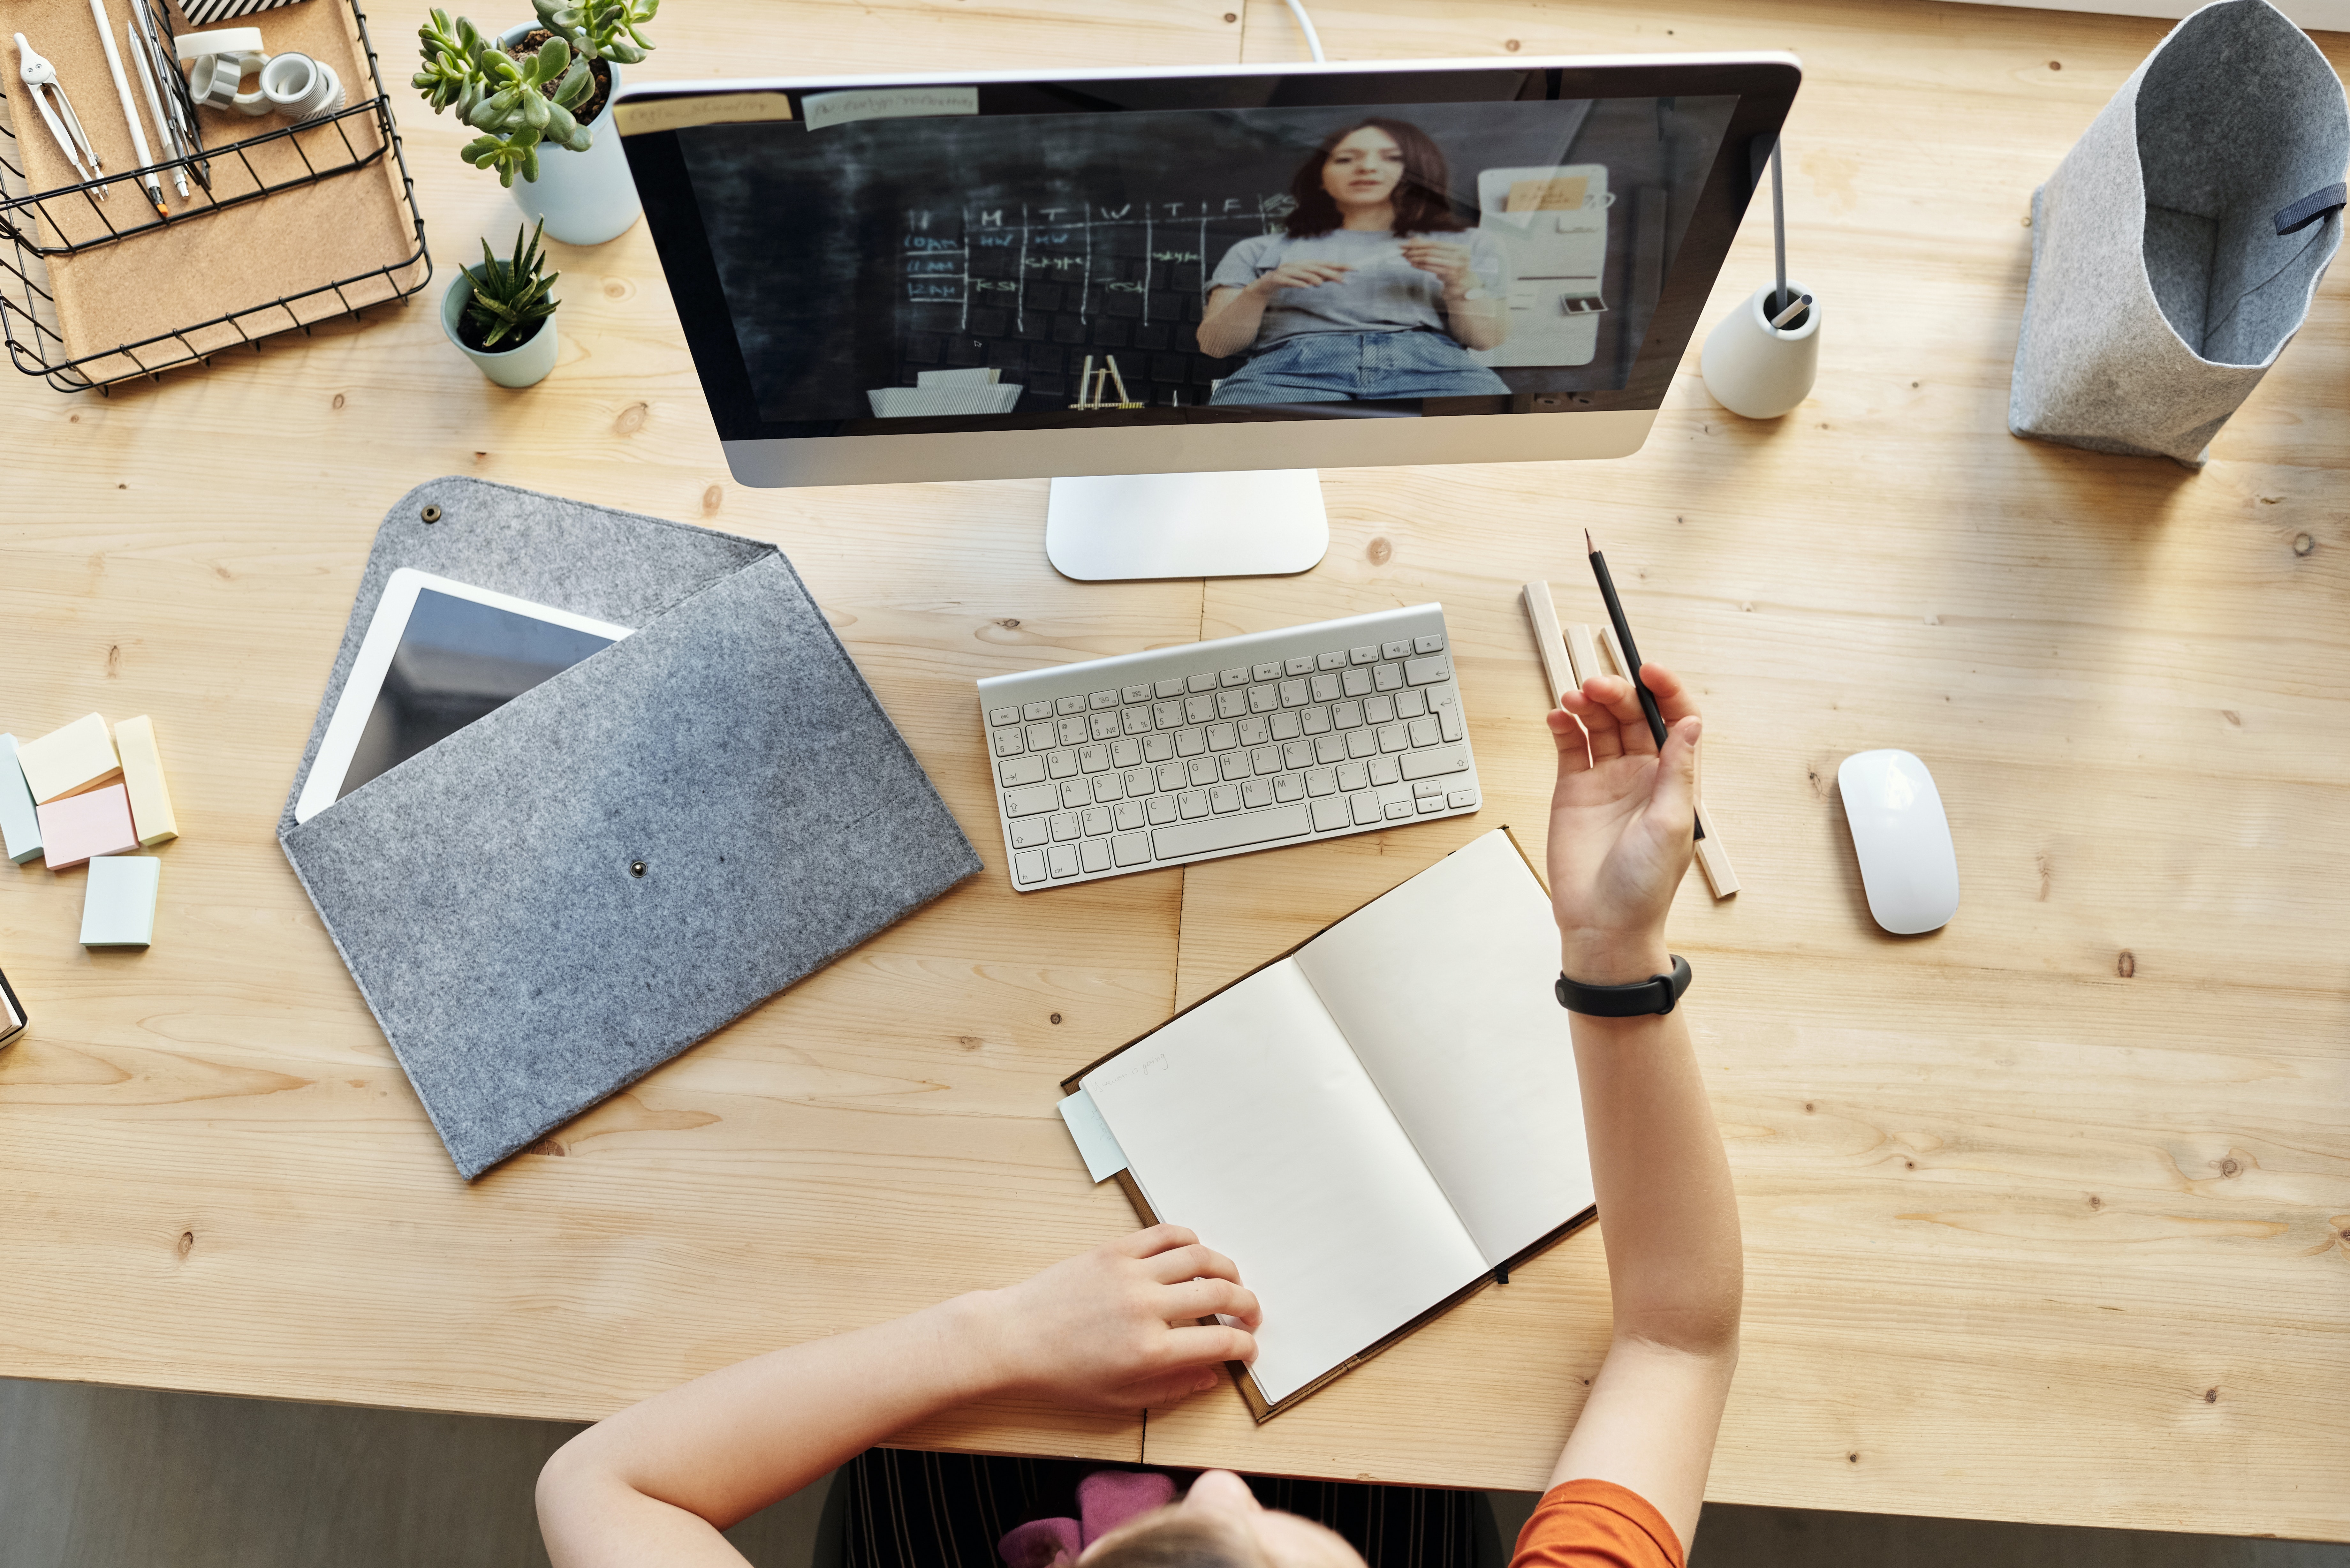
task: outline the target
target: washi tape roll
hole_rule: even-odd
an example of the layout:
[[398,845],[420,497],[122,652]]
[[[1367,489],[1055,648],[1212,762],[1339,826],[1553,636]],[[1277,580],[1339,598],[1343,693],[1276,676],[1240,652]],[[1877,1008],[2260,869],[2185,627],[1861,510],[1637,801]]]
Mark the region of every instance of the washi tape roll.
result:
[[260,29],[256,27],[237,27],[173,36],[175,56],[182,62],[195,60],[206,56],[231,57],[263,54],[265,46]]
[[190,77],[191,96],[196,104],[223,110],[232,108],[241,84],[244,70],[241,56],[206,56],[196,59]]
[[272,57],[260,74],[260,87],[270,106],[302,123],[341,108],[344,92],[332,68],[299,53],[288,53]]

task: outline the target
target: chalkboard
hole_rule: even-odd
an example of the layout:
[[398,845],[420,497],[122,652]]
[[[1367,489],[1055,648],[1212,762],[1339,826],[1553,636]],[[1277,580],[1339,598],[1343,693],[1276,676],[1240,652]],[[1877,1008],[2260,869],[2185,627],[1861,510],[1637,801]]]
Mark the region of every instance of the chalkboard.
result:
[[[1238,241],[1280,229],[1295,172],[1329,134],[1375,115],[1408,119],[1426,130],[1448,156],[1450,197],[1461,222],[1475,224],[1477,176],[1483,168],[1602,162],[1619,193],[1654,187],[1670,247],[1685,225],[1735,100],[1646,99],[947,117],[864,121],[811,131],[795,122],[712,127],[681,134],[681,149],[763,418],[776,421],[856,419],[866,413],[868,389],[914,386],[923,370],[990,367],[1022,388],[1020,413],[1066,410],[1086,356],[1116,356],[1130,398],[1155,407],[1204,402],[1211,381],[1239,363],[1200,354],[1194,335],[1215,265]],[[1646,325],[1615,308],[1594,362],[1574,369],[1513,369],[1502,372],[1516,391],[1618,385]],[[1623,275],[1635,246],[1630,222],[1610,230],[1610,286],[1629,304],[1656,296]]]

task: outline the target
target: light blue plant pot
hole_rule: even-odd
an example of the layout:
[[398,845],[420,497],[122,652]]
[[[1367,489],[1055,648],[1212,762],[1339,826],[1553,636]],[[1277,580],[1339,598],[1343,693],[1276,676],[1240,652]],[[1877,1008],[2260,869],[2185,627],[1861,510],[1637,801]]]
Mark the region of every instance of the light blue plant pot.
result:
[[[634,224],[642,211],[621,140],[613,125],[610,104],[621,88],[621,67],[607,61],[611,78],[607,102],[588,126],[593,139],[588,151],[576,152],[550,142],[539,145],[540,174],[535,182],[517,178],[510,191],[527,221],[544,220],[546,235],[567,244],[598,245],[619,235]],[[534,20],[508,28],[500,37],[501,47],[511,47],[541,24]]]
[[534,385],[549,375],[558,358],[559,343],[556,316],[546,317],[529,340],[509,349],[486,352],[473,348],[460,337],[459,325],[464,306],[472,296],[474,269],[461,269],[444,294],[441,315],[442,327],[451,342],[494,384],[517,389]]

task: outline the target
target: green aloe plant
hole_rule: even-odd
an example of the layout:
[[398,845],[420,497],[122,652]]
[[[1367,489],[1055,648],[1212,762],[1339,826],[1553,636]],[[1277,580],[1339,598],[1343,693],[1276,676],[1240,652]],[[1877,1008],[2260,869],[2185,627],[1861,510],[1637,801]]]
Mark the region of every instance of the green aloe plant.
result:
[[641,27],[658,14],[659,0],[532,0],[542,25],[588,58],[633,64],[642,61],[654,46],[642,36]]
[[516,60],[468,21],[435,8],[419,32],[423,66],[411,81],[437,113],[453,108],[461,119],[483,133],[460,151],[467,163],[498,171],[502,186],[511,188],[516,174],[532,182],[539,176],[539,145],[546,140],[576,151],[587,151],[592,134],[572,111],[588,97],[594,86],[588,55],[576,52],[558,32],[526,60]]
[[544,225],[543,218],[526,238],[518,229],[511,260],[500,261],[483,239],[483,265],[473,271],[473,287],[463,316],[484,351],[494,349],[510,337],[509,348],[518,347],[535,333],[538,323],[554,313],[559,302],[547,296],[559,273],[545,273],[540,240]]

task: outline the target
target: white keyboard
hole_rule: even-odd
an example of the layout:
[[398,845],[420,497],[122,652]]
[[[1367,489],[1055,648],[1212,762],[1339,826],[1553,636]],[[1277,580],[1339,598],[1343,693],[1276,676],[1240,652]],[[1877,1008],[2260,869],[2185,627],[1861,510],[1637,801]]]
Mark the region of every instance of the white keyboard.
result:
[[1481,798],[1440,605],[1428,605],[983,680],[977,683],[1014,886],[1024,892],[1476,811]]

